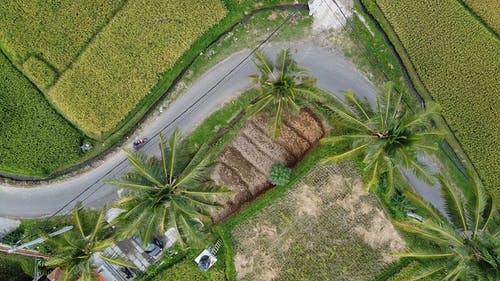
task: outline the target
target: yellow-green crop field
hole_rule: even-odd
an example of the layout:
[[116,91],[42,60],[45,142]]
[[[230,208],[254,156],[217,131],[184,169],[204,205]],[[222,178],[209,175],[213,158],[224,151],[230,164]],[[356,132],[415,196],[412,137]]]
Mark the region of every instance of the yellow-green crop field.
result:
[[492,28],[497,34],[500,34],[500,0],[461,0],[469,7],[480,17],[484,20],[486,24]]
[[418,75],[433,98],[442,105],[442,114],[487,186],[492,187],[500,187],[500,174],[498,166],[500,162],[500,78],[500,41],[497,36],[488,31],[480,21],[475,18],[457,0],[429,0],[409,1],[375,0],[402,43]]
[[158,81],[162,73],[169,70],[182,55],[195,41],[200,36],[225,16],[226,10],[221,0],[156,0],[152,1],[140,0],[130,0],[102,30],[74,63],[59,79],[48,93],[49,98],[64,116],[89,136],[99,138],[104,134],[115,129],[128,113],[132,111]]
[[32,56],[40,58],[58,73],[63,72],[70,64],[91,38],[107,21],[122,4],[123,0],[90,1],[86,0],[58,1],[34,0],[29,1],[9,0],[1,0],[0,5],[0,46],[16,65],[22,69],[22,65]]

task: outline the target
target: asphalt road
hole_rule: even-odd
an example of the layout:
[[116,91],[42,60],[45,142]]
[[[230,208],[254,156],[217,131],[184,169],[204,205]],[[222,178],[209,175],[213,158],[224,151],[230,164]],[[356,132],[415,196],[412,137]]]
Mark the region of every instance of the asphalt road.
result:
[[[0,216],[19,218],[29,218],[49,216],[55,212],[65,213],[70,210],[76,201],[83,201],[85,207],[100,207],[106,202],[111,201],[118,196],[119,189],[101,182],[101,178],[109,178],[118,177],[130,168],[125,155],[122,151],[117,151],[111,155],[97,167],[79,175],[57,183],[43,184],[36,187],[22,188],[0,184]],[[192,130],[206,117],[251,86],[248,76],[258,71],[249,59],[227,77],[228,72],[238,64],[250,51],[243,51],[233,55],[206,72],[160,114],[136,133],[134,137],[147,137],[151,140],[141,149],[149,154],[156,154],[159,140],[158,133],[161,132],[168,137],[177,126],[182,132],[187,133]],[[310,70],[312,75],[318,78],[318,86],[331,93],[340,97],[344,91],[351,89],[358,95],[365,97],[374,103],[374,87],[356,68],[352,63],[348,61],[340,54],[327,48],[320,46],[313,42],[267,44],[263,46],[263,51],[273,54],[285,47],[291,48],[293,54],[299,65]],[[409,173],[408,179],[418,192],[439,209],[443,210],[443,203],[440,196],[435,196],[436,189],[427,186]],[[131,140],[124,146],[131,149]]]

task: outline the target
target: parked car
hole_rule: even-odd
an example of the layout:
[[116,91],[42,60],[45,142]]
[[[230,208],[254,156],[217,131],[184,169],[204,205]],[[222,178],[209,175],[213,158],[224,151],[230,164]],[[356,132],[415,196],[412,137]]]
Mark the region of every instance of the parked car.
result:
[[142,241],[139,237],[135,236],[131,239],[136,243],[149,255],[153,257],[159,255],[162,249],[162,248],[155,244],[150,242],[146,247],[143,247]]

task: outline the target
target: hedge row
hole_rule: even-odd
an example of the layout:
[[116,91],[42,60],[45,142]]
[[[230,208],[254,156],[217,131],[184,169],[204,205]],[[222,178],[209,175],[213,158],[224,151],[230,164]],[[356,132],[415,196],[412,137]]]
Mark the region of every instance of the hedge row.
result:
[[92,36],[114,13],[115,9],[119,8],[125,0],[108,0],[104,1],[94,0],[68,0],[56,1],[34,0],[30,1],[2,0],[0,4],[0,36],[1,48],[12,57],[16,64],[21,65],[32,54],[38,54],[46,61],[50,62],[59,72],[65,70]]
[[461,0],[470,8],[490,27],[498,34],[500,34],[500,1],[496,0]]
[[40,92],[19,72],[0,51],[0,170],[19,174],[39,176],[47,175],[59,168],[75,161],[79,158],[79,146],[83,136],[63,118],[54,111]]
[[453,0],[432,1],[434,0],[408,1],[375,0],[398,36],[411,60],[421,80],[434,99],[443,106],[442,114],[487,186],[492,187],[500,187],[500,175],[497,164],[500,163],[500,124],[497,119],[500,114],[500,81],[496,73],[500,73],[500,41],[476,19],[458,2]]
[[158,81],[162,73],[170,69],[185,51],[189,49],[195,40],[225,16],[226,10],[221,0],[187,0],[183,1],[169,0],[130,0],[94,39],[68,71],[64,73],[48,93],[54,103],[70,121],[91,137],[100,138],[104,133],[114,130],[127,114],[132,111]]

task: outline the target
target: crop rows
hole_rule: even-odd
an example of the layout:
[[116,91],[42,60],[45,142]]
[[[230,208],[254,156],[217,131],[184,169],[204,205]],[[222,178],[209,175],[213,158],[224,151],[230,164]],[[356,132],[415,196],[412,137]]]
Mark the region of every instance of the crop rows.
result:
[[98,34],[68,71],[64,73],[48,93],[50,98],[68,119],[88,135],[97,138],[114,129],[137,105],[157,82],[161,74],[170,69],[181,56],[195,41],[200,36],[225,16],[226,12],[224,5],[220,0],[188,0],[184,1],[166,0],[147,1],[143,0],[130,0],[102,31]]
[[500,34],[500,1],[496,0],[461,0],[470,8],[480,17],[484,20],[486,24],[490,27],[498,34]]
[[68,0],[56,1],[34,0],[30,1],[2,0],[0,4],[0,36],[1,48],[15,61],[16,65],[21,65],[33,54],[40,56],[54,67],[59,72],[65,70],[92,36],[113,14],[115,9],[119,7],[124,0],[108,0],[104,1],[92,0]]
[[397,34],[412,62],[420,78],[433,98],[442,105],[442,114],[488,187],[500,186],[500,174],[498,168],[500,161],[500,125],[499,121],[500,111],[500,80],[497,75],[500,71],[500,41],[491,33],[458,2],[454,0],[439,0],[404,1],[376,0],[379,6]]
[[4,55],[0,52],[0,101],[0,170],[18,174],[42,176],[50,173],[63,166],[76,161],[79,157],[79,146],[83,136],[65,120],[53,110],[44,97],[8,60]]

